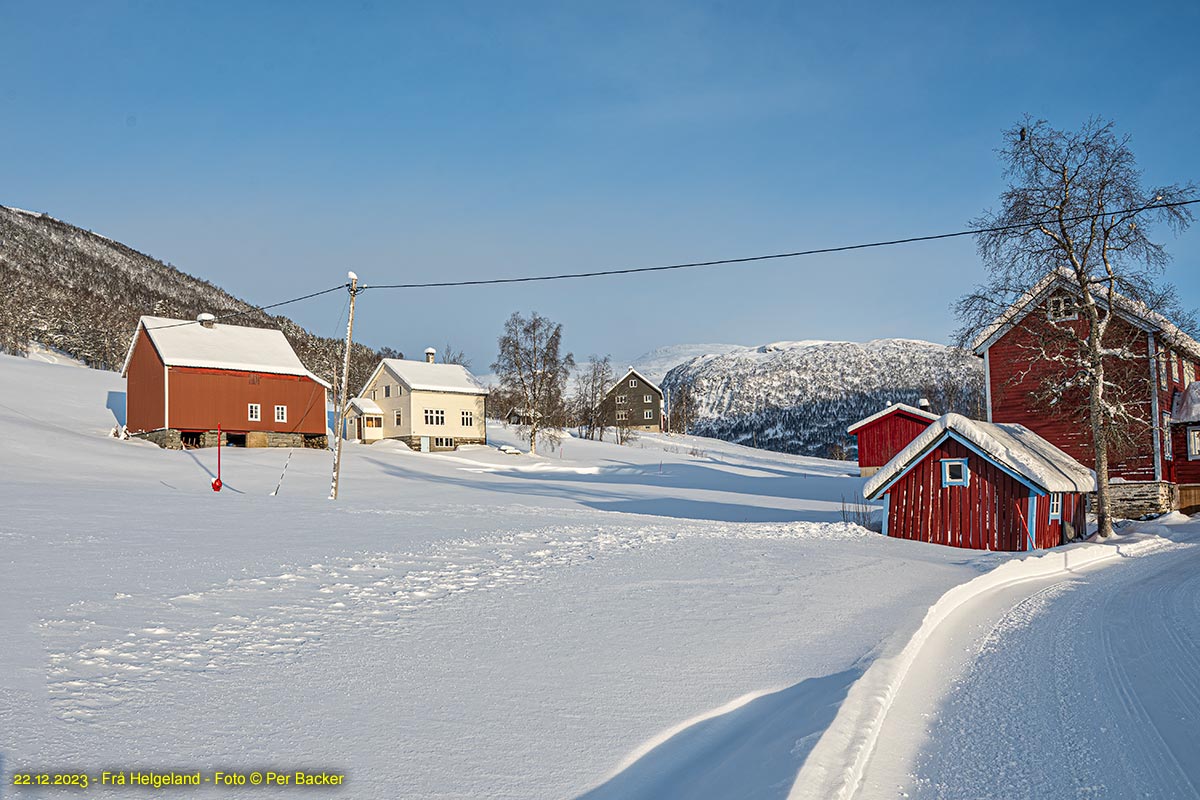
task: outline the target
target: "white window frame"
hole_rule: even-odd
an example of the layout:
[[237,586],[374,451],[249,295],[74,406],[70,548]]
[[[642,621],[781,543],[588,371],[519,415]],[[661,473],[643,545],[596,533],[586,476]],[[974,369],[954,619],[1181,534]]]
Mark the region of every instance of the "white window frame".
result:
[[1049,520],[1062,520],[1062,493],[1050,493]]
[[248,420],[252,422],[261,422],[261,404],[257,403],[248,403]]
[[652,420],[654,417],[654,413],[652,409],[645,409],[644,412],[644,420]]
[[638,382],[636,378],[631,378],[628,383],[629,387],[634,388],[638,386]]
[[1171,417],[1169,413],[1163,412],[1161,416],[1164,443],[1163,450],[1164,459],[1168,461],[1174,461],[1171,433]]
[[403,417],[402,410],[396,409],[394,412],[394,427],[401,427]]
[[1070,296],[1062,294],[1052,296],[1047,300],[1046,309],[1047,320],[1054,323],[1074,320],[1078,319],[1078,306]]
[[474,428],[474,415],[472,410],[462,410],[460,416],[461,422],[461,426],[465,428]]
[[621,405],[628,403],[628,395],[616,395],[616,404]]
[[454,441],[453,437],[434,437],[433,446],[435,447],[454,448]]
[[287,405],[275,405],[274,410],[274,421],[277,423],[287,423]]
[[1189,460],[1200,460],[1200,426],[1189,426],[1186,431],[1187,453]]
[[649,404],[653,403],[653,396],[650,394],[645,394],[643,397],[643,404]]
[[1181,372],[1179,362],[1179,355],[1172,351],[1168,351],[1168,357],[1170,361],[1171,378],[1173,382],[1177,383],[1181,381]]
[[384,391],[384,398],[390,398],[391,394],[391,385],[384,385],[383,389]]
[[616,410],[616,421],[628,421],[628,410]]
[[[970,470],[966,458],[949,458],[940,460],[941,468],[942,487],[957,486],[969,487],[970,483]],[[961,466],[962,473],[960,478],[951,478],[949,469],[953,466]]]
[[444,409],[424,409],[424,416],[425,424],[432,426],[445,426],[445,413]]

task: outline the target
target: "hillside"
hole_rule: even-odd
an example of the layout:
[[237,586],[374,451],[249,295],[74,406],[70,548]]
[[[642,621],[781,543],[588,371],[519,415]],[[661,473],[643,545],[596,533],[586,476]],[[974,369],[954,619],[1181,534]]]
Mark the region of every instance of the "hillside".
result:
[[[146,314],[191,319],[203,311],[221,315],[243,312],[236,324],[281,328],[309,370],[329,380],[340,371],[343,344],[338,340],[315,336],[286,317],[269,315],[218,287],[120,243],[45,215],[0,206],[0,351],[24,356],[31,342],[37,342],[67,354],[97,369],[120,369],[139,316]],[[378,352],[357,344],[352,351],[351,386],[361,386],[379,358]]]
[[973,356],[943,345],[908,339],[881,339],[863,343],[814,341],[782,342],[697,357],[670,370],[662,382],[678,408],[683,397],[689,394],[694,410],[693,433],[784,452],[812,455],[854,454],[853,439],[845,435],[847,425],[896,401],[914,404],[921,397],[929,398],[936,412],[955,411],[979,418],[983,411],[982,363]]
[[725,354],[745,348],[741,345],[723,344],[701,344],[682,344],[659,347],[643,354],[627,365],[619,363],[614,364],[614,369],[621,371],[626,366],[631,366],[651,380],[661,382],[672,368],[702,356],[713,354]]

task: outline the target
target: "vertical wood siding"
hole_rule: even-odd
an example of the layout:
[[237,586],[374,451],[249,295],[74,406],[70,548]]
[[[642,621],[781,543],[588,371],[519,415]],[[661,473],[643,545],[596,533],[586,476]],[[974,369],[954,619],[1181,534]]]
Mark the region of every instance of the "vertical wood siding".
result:
[[[323,434],[326,429],[325,391],[323,386],[306,377],[224,370],[172,367],[169,373],[170,424],[173,429],[213,431],[219,422],[225,431],[234,432],[261,431],[288,433]],[[288,406],[287,423],[275,423],[274,405]],[[261,420],[252,422],[248,418],[248,405],[257,402],[261,408]]]
[[126,426],[132,432],[157,430],[164,427],[164,386],[165,378],[164,365],[148,335],[144,330],[140,330],[134,348],[127,372],[126,413]]
[[861,467],[881,467],[917,437],[930,425],[933,421],[901,411],[897,410],[855,431],[858,445],[858,462]]

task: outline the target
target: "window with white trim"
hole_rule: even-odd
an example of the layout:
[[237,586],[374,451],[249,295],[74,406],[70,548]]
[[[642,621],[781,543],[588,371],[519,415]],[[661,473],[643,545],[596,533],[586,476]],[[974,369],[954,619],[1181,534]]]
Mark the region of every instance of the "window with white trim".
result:
[[1173,460],[1173,452],[1171,434],[1171,415],[1165,412],[1162,415],[1162,427],[1164,443],[1163,451],[1165,459],[1169,461]]
[[384,385],[383,389],[385,398],[389,398],[391,395],[391,385]]
[[1189,460],[1200,460],[1200,426],[1195,426],[1187,428],[1187,447]]
[[942,487],[954,486],[969,486],[969,476],[970,476],[967,459],[941,459]]
[[1061,520],[1062,516],[1062,497],[1061,493],[1052,493],[1050,497],[1049,519],[1054,520]]
[[644,412],[644,420],[652,420],[654,417],[654,412],[650,409],[646,409]]
[[1056,322],[1073,320],[1078,318],[1078,312],[1074,299],[1066,295],[1055,295],[1047,300],[1047,317],[1049,321]]
[[375,415],[363,416],[364,423],[364,427],[369,428],[381,428],[383,419],[381,416]]
[[617,395],[616,402],[619,405],[628,403],[628,395]]
[[274,418],[276,423],[287,423],[287,405],[276,405],[274,408]]
[[1165,390],[1169,387],[1168,378],[1168,370],[1166,361],[1169,356],[1167,350],[1161,350],[1158,355],[1159,383],[1161,389]]
[[250,403],[248,406],[248,421],[261,421],[261,406],[257,403]]
[[653,396],[649,394],[645,394],[643,397],[643,404],[649,404],[653,403]]
[[454,439],[449,437],[434,437],[434,447],[441,448],[454,448]]
[[633,388],[638,386],[638,381],[635,379],[631,378],[629,381],[629,387]]
[[424,416],[425,424],[430,425],[445,425],[445,411],[440,409],[424,409]]
[[1168,357],[1170,364],[1171,378],[1173,382],[1178,383],[1181,379],[1179,359],[1178,355],[1173,352],[1169,352]]
[[399,428],[402,424],[402,410],[394,410],[394,425]]
[[624,421],[628,419],[628,410],[616,410],[616,421]]
[[474,421],[473,412],[469,410],[463,410],[461,413],[461,423],[462,427],[474,427]]

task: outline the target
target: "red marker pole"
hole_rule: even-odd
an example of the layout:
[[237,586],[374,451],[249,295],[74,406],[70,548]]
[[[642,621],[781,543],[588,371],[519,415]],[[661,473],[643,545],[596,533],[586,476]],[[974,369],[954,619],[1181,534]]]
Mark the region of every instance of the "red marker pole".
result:
[[223,485],[220,477],[221,473],[221,427],[218,422],[217,431],[218,438],[217,445],[217,476],[212,482],[212,488],[214,492],[219,492]]

